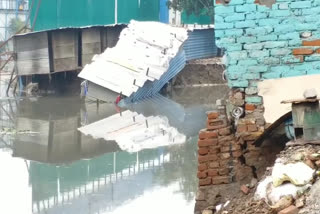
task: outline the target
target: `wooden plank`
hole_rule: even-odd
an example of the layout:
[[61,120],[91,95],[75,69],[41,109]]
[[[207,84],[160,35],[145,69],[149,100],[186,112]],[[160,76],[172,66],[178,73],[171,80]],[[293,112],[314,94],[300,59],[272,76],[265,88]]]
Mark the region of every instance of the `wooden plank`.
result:
[[17,52],[21,52],[33,50],[42,49],[48,48],[48,40],[47,33],[45,32],[41,33],[38,33],[20,36],[14,37],[14,42],[16,46],[16,50]]
[[55,67],[54,70],[56,72],[70,71],[78,69],[78,63],[75,58],[66,58],[62,59],[55,59],[54,62]]
[[23,75],[40,74],[46,74],[50,73],[49,63],[49,59],[37,59],[35,60],[30,60],[18,61],[17,64],[18,75]]
[[76,55],[75,46],[73,45],[64,45],[66,46],[61,46],[55,47],[54,52],[54,59],[59,59],[70,58],[74,58],[78,57]]
[[17,54],[17,61],[25,60],[40,59],[48,59],[49,57],[48,48],[43,48],[45,49],[40,49],[27,51],[19,52]]
[[82,42],[85,43],[92,43],[99,42],[100,44],[100,29],[98,28],[91,28],[87,29],[83,29],[82,32]]
[[86,43],[82,44],[82,53],[83,55],[88,54],[100,54],[101,52],[101,46],[100,42],[95,42],[97,43]]

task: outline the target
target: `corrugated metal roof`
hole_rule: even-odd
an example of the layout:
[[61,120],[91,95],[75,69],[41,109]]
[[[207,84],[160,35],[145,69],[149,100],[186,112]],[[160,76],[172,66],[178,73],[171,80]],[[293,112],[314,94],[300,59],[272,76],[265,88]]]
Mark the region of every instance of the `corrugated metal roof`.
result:
[[152,96],[157,93],[173,78],[185,67],[187,61],[197,59],[212,57],[217,55],[217,49],[214,39],[214,29],[204,29],[191,31],[184,28],[178,28],[160,23],[152,22],[140,22],[132,21],[127,29],[122,32],[118,43],[115,48],[108,49],[101,55],[94,57],[93,62],[85,67],[79,75],[82,78],[88,80],[111,90],[117,93],[122,94],[128,97],[125,102],[134,102]]
[[125,96],[130,96],[140,88],[138,87],[143,87],[147,80],[152,81],[156,79],[160,79],[164,73],[168,70],[170,62],[177,54],[179,52],[180,48],[187,38],[187,30],[182,28],[173,27],[161,23],[153,22],[140,22],[132,21],[127,28],[122,31],[119,42],[116,47],[107,49],[103,54],[94,57],[92,63],[86,66],[79,75],[79,77],[88,80]]

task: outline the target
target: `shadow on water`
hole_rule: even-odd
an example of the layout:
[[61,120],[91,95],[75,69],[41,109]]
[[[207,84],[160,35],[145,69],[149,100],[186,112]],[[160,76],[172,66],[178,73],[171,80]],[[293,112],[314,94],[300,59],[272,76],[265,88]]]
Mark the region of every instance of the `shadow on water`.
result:
[[[51,97],[33,98],[18,100],[3,100],[1,104],[4,108],[0,110],[1,123],[0,146],[0,163],[3,167],[5,176],[1,179],[8,182],[5,186],[1,186],[0,198],[5,197],[14,204],[21,203],[19,207],[9,207],[9,202],[7,206],[0,207],[0,213],[127,213],[146,213],[150,211],[150,206],[161,206],[152,213],[169,213],[176,212],[193,213],[195,192],[197,188],[196,167],[196,141],[198,131],[205,126],[206,111],[213,108],[213,104],[205,105],[189,101],[182,105],[172,100],[159,95],[152,99],[120,109],[111,104],[101,104],[85,102],[76,97]],[[13,169],[9,166],[18,165]]]

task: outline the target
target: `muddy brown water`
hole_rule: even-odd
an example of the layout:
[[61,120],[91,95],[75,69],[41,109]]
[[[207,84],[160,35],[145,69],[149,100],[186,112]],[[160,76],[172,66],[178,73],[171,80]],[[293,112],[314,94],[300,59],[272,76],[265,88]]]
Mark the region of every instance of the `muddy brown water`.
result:
[[[48,213],[52,214],[131,213],[193,213],[198,181],[196,177],[197,135],[199,130],[205,126],[206,117],[205,112],[213,108],[216,99],[224,98],[228,90],[224,85],[215,88],[192,90],[192,96],[179,97],[180,92],[171,95],[171,99],[164,97],[129,106],[125,109],[120,109],[111,104],[99,104],[92,102],[85,102],[77,96],[59,97],[37,97],[13,99],[0,99],[0,167],[1,171],[0,182],[0,213],[11,214]],[[106,126],[99,127],[97,131],[102,134],[111,127],[122,127],[122,116],[126,111],[139,114],[148,121],[148,127],[127,130],[98,139],[83,134],[77,129],[101,120],[106,121]],[[161,122],[161,133],[156,125],[152,125],[153,120]],[[112,117],[118,117],[115,124],[110,123]],[[210,97],[210,102],[203,102],[204,97]],[[170,138],[170,144],[165,143],[164,137]],[[129,146],[125,143],[138,145]],[[216,96],[211,95],[216,91]]]

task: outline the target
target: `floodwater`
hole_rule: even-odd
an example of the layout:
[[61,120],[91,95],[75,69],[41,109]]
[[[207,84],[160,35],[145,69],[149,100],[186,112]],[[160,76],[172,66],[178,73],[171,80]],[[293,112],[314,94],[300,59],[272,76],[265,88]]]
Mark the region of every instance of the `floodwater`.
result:
[[35,213],[58,214],[89,214],[97,213],[101,214],[148,213],[158,214],[169,213],[193,213],[197,186],[196,169],[197,147],[196,143],[198,131],[205,126],[206,111],[214,108],[213,102],[217,99],[224,98],[227,88],[222,85],[205,91],[199,91],[198,96],[193,93],[191,98],[186,95],[182,98],[181,91],[172,95],[170,99],[159,95],[152,99],[120,109],[112,104],[98,104],[94,102],[85,102],[77,96],[65,97],[46,97],[15,99],[0,99],[0,168],[1,172],[0,181],[0,214],[24,214]]

